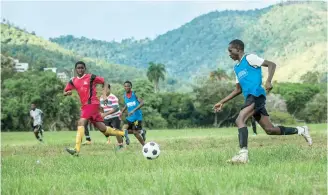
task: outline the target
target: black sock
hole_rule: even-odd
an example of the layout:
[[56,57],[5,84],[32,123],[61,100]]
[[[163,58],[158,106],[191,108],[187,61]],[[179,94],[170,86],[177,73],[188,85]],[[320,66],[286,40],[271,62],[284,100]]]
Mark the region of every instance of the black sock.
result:
[[298,133],[298,129],[294,127],[290,127],[278,126],[279,127],[281,131],[281,135],[289,135],[296,134]]
[[240,148],[247,148],[248,136],[248,131],[247,127],[243,127],[238,129],[239,135],[238,133]]
[[85,133],[84,131],[86,138],[87,141],[91,141],[91,139],[89,135],[88,123],[87,125],[86,123],[85,128]]
[[253,132],[256,134],[257,134],[256,125],[255,123],[252,123]]
[[40,140],[39,133],[38,133],[36,134],[35,135],[36,139]]

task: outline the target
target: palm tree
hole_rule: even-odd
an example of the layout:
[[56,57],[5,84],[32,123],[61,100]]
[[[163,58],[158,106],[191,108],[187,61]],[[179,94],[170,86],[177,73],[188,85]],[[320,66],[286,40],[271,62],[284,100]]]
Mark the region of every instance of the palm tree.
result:
[[222,69],[218,68],[216,71],[212,71],[210,74],[210,79],[213,80],[219,81],[224,80],[230,79],[229,78],[229,77],[226,72]]
[[162,80],[166,79],[165,78],[165,72],[166,74],[165,65],[163,64],[156,64],[152,62],[149,62],[149,68],[148,66],[147,76],[150,82],[152,82],[154,84],[154,88],[155,92],[158,92],[159,90],[159,86],[158,86],[160,78]]

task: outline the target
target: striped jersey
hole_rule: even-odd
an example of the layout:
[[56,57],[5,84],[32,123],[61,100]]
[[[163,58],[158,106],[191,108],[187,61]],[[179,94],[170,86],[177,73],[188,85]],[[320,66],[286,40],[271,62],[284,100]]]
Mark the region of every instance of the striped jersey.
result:
[[[111,94],[107,97],[107,104],[105,104],[103,99],[101,96],[100,101],[100,106],[103,108],[104,112],[105,113],[114,109],[116,108],[114,107],[118,107],[119,109],[119,101],[117,97],[115,95]],[[121,112],[120,109],[118,111],[104,117],[104,119],[109,119],[117,117],[120,117]]]

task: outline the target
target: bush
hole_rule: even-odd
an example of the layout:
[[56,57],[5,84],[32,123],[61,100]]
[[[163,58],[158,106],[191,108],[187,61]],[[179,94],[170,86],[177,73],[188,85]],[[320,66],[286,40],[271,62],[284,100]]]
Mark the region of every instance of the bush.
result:
[[295,124],[296,122],[296,121],[293,117],[293,116],[286,112],[283,112],[276,111],[268,113],[270,114],[270,119],[272,123],[277,124]]
[[327,94],[325,93],[320,93],[316,95],[305,105],[305,107],[300,113],[301,118],[310,123],[318,123],[327,122]]

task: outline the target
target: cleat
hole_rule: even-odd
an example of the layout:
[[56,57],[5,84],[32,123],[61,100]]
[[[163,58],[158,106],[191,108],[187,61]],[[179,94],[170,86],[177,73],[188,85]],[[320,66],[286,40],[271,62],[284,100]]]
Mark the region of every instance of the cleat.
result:
[[64,149],[70,154],[74,156],[79,156],[79,153],[74,149],[68,148]]
[[233,157],[232,158],[232,159],[227,161],[228,163],[235,164],[245,164],[249,162],[248,157],[248,150],[246,149],[241,149],[238,154]]
[[309,132],[309,128],[306,126],[302,126],[300,127],[296,127],[298,130],[298,134],[303,136],[306,141],[310,147],[311,145],[312,147],[312,139]]
[[121,151],[125,148],[124,147],[123,145],[119,145],[116,147],[116,151]]
[[85,142],[81,144],[83,145],[91,145],[93,143],[90,141],[85,141]]

